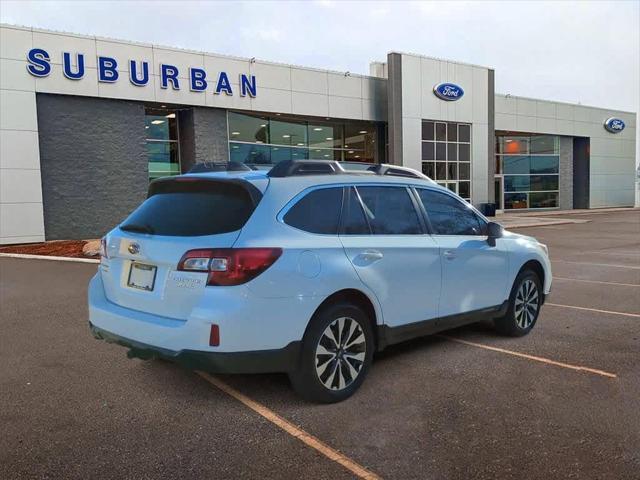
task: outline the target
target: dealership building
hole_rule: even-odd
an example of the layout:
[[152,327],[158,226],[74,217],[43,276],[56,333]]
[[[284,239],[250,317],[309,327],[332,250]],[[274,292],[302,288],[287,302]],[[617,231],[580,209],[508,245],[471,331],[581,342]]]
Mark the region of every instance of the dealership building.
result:
[[97,238],[120,221],[145,198],[150,179],[187,172],[198,162],[238,161],[262,168],[288,159],[315,159],[399,164],[416,169],[476,205],[494,204],[498,210],[564,209],[633,206],[635,198],[636,113],[499,94],[494,90],[494,69],[413,54],[390,52],[385,59],[371,63],[369,76],[95,37],[4,25],[0,27],[0,243],[6,244],[60,239]]

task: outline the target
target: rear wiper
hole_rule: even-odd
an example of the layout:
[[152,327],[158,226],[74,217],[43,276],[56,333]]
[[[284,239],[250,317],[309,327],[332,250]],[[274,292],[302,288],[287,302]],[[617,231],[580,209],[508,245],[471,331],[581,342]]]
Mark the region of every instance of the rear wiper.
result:
[[150,225],[146,224],[142,225],[134,224],[127,224],[120,227],[121,229],[122,230],[141,233],[154,234],[155,232],[153,228]]

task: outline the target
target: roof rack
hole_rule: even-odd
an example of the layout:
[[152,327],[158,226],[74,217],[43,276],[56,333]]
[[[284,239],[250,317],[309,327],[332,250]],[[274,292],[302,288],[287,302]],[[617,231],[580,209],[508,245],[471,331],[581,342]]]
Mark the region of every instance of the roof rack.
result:
[[237,162],[231,162],[200,162],[195,164],[187,173],[222,172],[224,171],[231,172],[250,171],[255,170],[243,163]]
[[411,168],[388,164],[375,164],[368,168],[368,170],[373,172],[378,175],[387,175],[398,176],[410,178],[430,179],[426,175],[416,170]]
[[348,165],[355,165],[355,163],[320,160],[287,160],[277,164],[266,174],[270,177],[287,177],[305,175],[325,175],[348,174],[372,174],[379,175],[398,176],[410,178],[429,179],[427,176],[415,170],[410,168],[387,164],[378,164],[366,163],[358,164],[358,168],[350,169]]
[[288,160],[277,163],[268,173],[268,177],[285,177],[305,175],[315,175],[338,174],[346,173],[343,167],[336,161],[312,160]]

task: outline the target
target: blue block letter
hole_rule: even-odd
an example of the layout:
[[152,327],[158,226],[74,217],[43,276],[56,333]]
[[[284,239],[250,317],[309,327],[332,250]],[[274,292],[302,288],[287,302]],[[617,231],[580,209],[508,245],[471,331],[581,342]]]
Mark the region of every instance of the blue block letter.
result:
[[27,57],[28,62],[27,69],[30,74],[37,77],[45,77],[49,75],[51,71],[50,58],[48,52],[42,49],[34,48],[28,52]]
[[149,73],[148,62],[141,62],[142,66],[142,75],[140,79],[137,72],[137,64],[135,60],[130,60],[129,65],[130,77],[130,81],[133,85],[138,86],[144,86],[148,83],[149,79]]
[[169,81],[171,81],[172,87],[175,90],[180,90],[178,78],[178,71],[177,67],[170,65],[160,64],[161,76],[161,88],[167,89]]
[[119,76],[117,69],[117,62],[114,58],[98,56],[98,81],[112,83],[117,81]]
[[66,77],[73,80],[78,80],[83,78],[85,72],[84,63],[84,54],[76,54],[77,62],[77,71],[73,73],[71,57],[71,53],[65,52],[63,54],[63,72]]
[[220,73],[214,94],[219,94],[223,91],[228,95],[233,95],[232,88],[228,77],[225,72],[220,72]]
[[256,97],[256,77],[252,75],[250,77],[241,73],[240,78],[240,91],[241,89],[240,95],[243,97],[249,94],[249,96],[253,98]]
[[204,70],[196,68],[190,68],[190,90],[198,92],[205,91],[208,85],[206,79],[206,73]]

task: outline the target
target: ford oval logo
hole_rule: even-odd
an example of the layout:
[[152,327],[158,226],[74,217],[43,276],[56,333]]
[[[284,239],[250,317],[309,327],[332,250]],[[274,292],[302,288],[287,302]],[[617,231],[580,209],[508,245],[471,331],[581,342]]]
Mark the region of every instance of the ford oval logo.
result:
[[606,130],[612,133],[618,133],[624,130],[625,126],[625,122],[623,120],[613,117],[611,117],[605,121],[604,126]]
[[139,253],[140,251],[140,245],[134,242],[129,245],[128,248],[129,253],[134,255]]
[[441,99],[448,101],[455,101],[460,99],[464,94],[464,90],[460,86],[450,83],[441,83],[434,86],[433,90],[435,95]]

